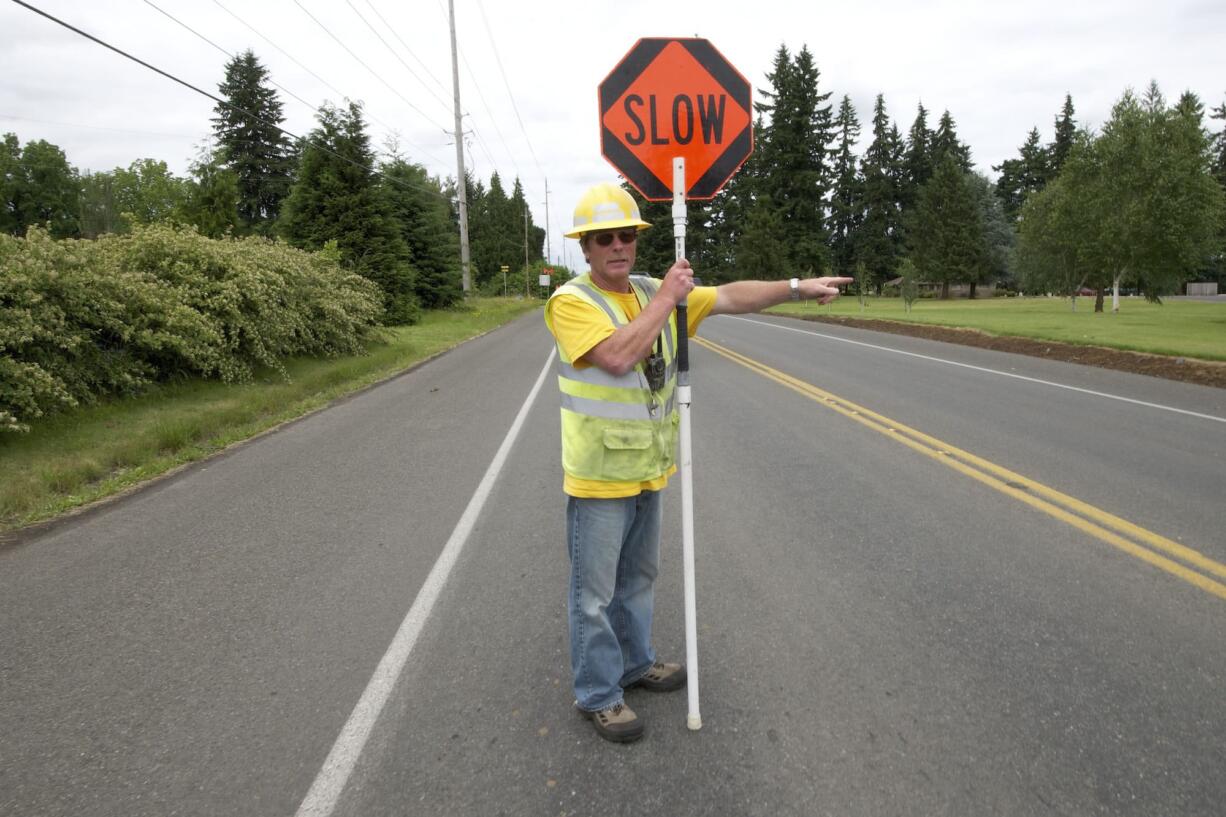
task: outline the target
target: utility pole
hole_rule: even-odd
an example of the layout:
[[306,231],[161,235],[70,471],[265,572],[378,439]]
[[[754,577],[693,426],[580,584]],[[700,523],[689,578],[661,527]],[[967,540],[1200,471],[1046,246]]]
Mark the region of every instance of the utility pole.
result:
[[461,110],[454,8],[454,0],[448,0],[454,101],[454,118],[456,150],[458,174],[457,184],[459,211],[462,277],[462,290],[467,296],[471,290],[471,267],[468,227],[466,184],[466,175],[463,151],[462,114]]
[[525,297],[530,297],[529,272],[528,233],[528,221],[529,217],[527,205],[525,204],[523,213],[524,215],[524,252],[525,260],[524,264],[525,278]]
[[545,199],[546,231],[546,258],[550,264],[553,262],[551,254],[550,233],[549,204],[549,190],[547,177],[545,177]]

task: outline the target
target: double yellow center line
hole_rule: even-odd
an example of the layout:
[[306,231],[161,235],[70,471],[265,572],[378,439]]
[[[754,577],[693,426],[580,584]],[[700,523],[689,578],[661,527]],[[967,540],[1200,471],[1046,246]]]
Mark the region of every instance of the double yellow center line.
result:
[[1127,553],[1221,598],[1226,597],[1226,566],[1194,550],[1051,488],[865,408],[705,339],[691,338],[694,342],[813,400],[936,461],[1084,532]]

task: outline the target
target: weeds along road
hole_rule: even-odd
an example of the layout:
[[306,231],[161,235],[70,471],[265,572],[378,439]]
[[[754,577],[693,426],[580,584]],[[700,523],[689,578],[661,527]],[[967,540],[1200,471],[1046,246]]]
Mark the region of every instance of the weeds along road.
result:
[[[605,743],[570,708],[564,597],[567,573],[551,342],[538,312],[461,347],[408,374],[0,553],[0,815],[623,814],[1217,814],[1226,798],[1226,566],[1220,504],[1226,463],[1226,391],[910,339],[773,318],[711,318],[692,347],[698,614],[703,730],[685,729],[685,694],[630,697],[649,725],[646,739],[626,747]],[[683,655],[679,486],[669,488],[655,639],[663,658]],[[545,378],[511,445],[503,444],[541,373]],[[444,553],[450,567],[427,579]]]

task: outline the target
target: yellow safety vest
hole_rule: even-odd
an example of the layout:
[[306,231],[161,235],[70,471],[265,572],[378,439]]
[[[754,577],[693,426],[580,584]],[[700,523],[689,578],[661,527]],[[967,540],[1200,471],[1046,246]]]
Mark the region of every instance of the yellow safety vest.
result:
[[[563,470],[580,479],[623,482],[648,481],[664,475],[674,466],[679,418],[675,403],[676,374],[676,316],[672,313],[662,332],[662,350],[666,365],[665,387],[654,393],[649,389],[642,362],[625,375],[615,376],[594,365],[577,370],[559,345],[558,380],[561,396]],[[630,321],[615,300],[606,296],[585,273],[558,288],[550,298],[565,294],[578,297],[603,311],[616,329]],[[633,274],[629,282],[644,307],[658,289],[660,281]]]

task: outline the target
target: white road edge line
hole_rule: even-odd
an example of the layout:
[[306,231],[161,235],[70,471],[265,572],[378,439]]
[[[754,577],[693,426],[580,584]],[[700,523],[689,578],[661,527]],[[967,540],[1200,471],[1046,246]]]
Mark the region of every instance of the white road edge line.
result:
[[1068,390],[1156,409],[1218,422],[1226,423],[1226,417],[1210,415],[1107,393],[1101,392],[997,370],[863,342],[812,331],[783,326],[767,321],[756,320],[728,315],[718,317],[743,321],[782,330],[811,335],[827,339],[959,367]]
[[494,485],[554,360],[556,349],[551,353],[533,387],[451,535],[422,586],[390,645],[332,747],[322,767],[296,813],[296,817],[327,817],[332,814],[369,737],[445,584],[454,565]]

